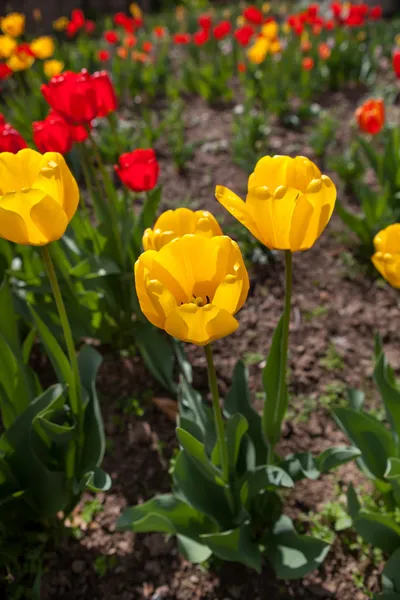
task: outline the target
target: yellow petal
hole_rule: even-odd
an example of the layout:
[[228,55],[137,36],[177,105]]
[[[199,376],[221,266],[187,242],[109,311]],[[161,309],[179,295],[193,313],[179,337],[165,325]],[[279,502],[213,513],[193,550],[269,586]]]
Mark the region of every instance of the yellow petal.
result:
[[165,328],[170,335],[183,341],[193,343],[200,346],[203,346],[232,333],[237,329],[238,323],[236,319],[225,310],[210,304],[203,307],[198,307],[193,304],[184,304],[173,311],[167,318]]
[[216,197],[222,206],[227,209],[229,213],[241,223],[256,237],[260,240],[260,234],[252,215],[248,209],[245,202],[238,197],[234,192],[223,186],[216,186]]
[[212,299],[212,304],[217,306],[226,310],[231,314],[235,314],[243,305],[246,300],[249,289],[249,278],[239,246],[227,236],[217,237],[215,243],[219,245],[219,250],[217,262],[217,277],[220,282]]
[[315,179],[310,182],[306,191],[307,198],[314,208],[314,212],[312,216],[306,236],[305,236],[302,249],[310,248],[320,236],[325,228],[331,217],[334,209],[336,198],[336,189],[333,183],[329,177],[322,175],[320,179]]
[[48,152],[43,155],[42,160],[41,168],[31,185],[33,188],[43,190],[62,206],[66,214],[69,222],[72,219],[77,209],[79,202],[79,190],[77,184],[62,155],[55,152]]
[[384,229],[377,234],[374,239],[374,243],[376,250],[381,252],[395,254],[400,253],[400,223],[396,223],[389,226]]
[[0,237],[14,243],[23,244],[29,244],[29,238],[27,229],[24,221],[19,214],[2,208],[1,203],[0,204]]
[[305,195],[301,195],[297,202],[292,216],[290,228],[290,250],[293,252],[303,249],[304,242],[314,210],[314,208]]
[[282,185],[286,185],[286,176],[288,164],[291,159],[286,156],[263,156],[257,163],[253,172],[250,176],[248,182],[248,190],[250,191],[252,188],[260,186],[267,186],[272,194],[273,194],[276,188]]
[[[45,239],[46,244],[61,238],[65,232],[69,222],[67,216],[62,207],[53,197],[46,195],[45,194],[41,201],[32,207],[30,214],[32,222],[41,233]],[[43,242],[36,242],[42,246]]]
[[[165,315],[159,312],[159,307],[155,305],[152,299],[149,295],[146,284],[149,279],[149,265],[151,265],[152,260],[150,254],[156,254],[156,252],[150,250],[141,255],[135,264],[135,286],[140,306],[143,313],[150,322],[157,327],[164,328],[165,322]],[[145,260],[142,259],[146,256]]]

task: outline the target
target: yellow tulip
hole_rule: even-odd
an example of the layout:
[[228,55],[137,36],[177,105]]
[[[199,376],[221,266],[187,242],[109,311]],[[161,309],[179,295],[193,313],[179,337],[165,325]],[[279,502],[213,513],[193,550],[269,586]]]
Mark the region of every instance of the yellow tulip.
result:
[[300,156],[293,158],[286,156],[264,156],[257,164],[248,182],[248,194],[245,202],[226,187],[217,186],[216,195],[219,202],[259,240],[270,249],[291,250],[292,252],[309,249],[321,235],[331,217],[336,199],[336,187],[328,176],[322,174],[316,165],[308,159]]
[[7,35],[0,35],[0,58],[5,59],[9,58],[13,53],[17,45],[17,42],[11,37]]
[[228,335],[237,329],[238,323],[233,315],[244,305],[249,289],[249,279],[240,250],[236,242],[225,236],[217,236],[210,238],[198,235],[186,235],[170,242],[159,251],[149,250],[141,255],[135,265],[136,290],[142,311],[152,324],[180,340],[202,346]]
[[141,9],[137,3],[133,2],[132,4],[131,2],[129,9],[132,16],[133,17],[136,19],[141,19],[143,14]]
[[4,17],[1,22],[1,28],[4,34],[14,37],[18,37],[22,35],[24,31],[25,27],[25,17],[22,13],[13,12]]
[[261,34],[269,40],[272,41],[276,39],[278,35],[279,29],[278,25],[276,21],[271,21],[262,26]]
[[36,59],[25,51],[19,51],[11,55],[6,64],[13,72],[17,72],[29,69],[33,64]]
[[57,18],[53,23],[52,22],[53,28],[57,31],[64,31],[67,27],[70,21],[69,21],[68,17],[64,16]]
[[236,20],[236,23],[238,27],[241,27],[245,25],[246,21],[243,15],[239,15]]
[[48,36],[41,36],[31,42],[30,47],[32,52],[34,53],[35,57],[43,60],[49,58],[54,54],[55,48],[54,41],[52,37]]
[[144,250],[154,250],[158,251],[168,243],[174,239],[179,238],[187,234],[194,234],[210,237],[223,235],[222,231],[214,216],[207,211],[195,211],[185,208],[179,208],[175,210],[168,210],[161,215],[156,222],[153,229],[149,228],[145,230],[142,241]]
[[275,39],[277,40],[272,41],[270,47],[270,51],[272,55],[274,55],[281,52],[282,48],[281,44],[279,39]]
[[290,25],[286,22],[284,24],[283,22],[282,29],[283,33],[286,35],[290,33],[291,29]]
[[26,245],[43,246],[62,237],[68,224],[76,212],[79,200],[79,192],[77,184],[62,155],[54,152],[42,154],[31,149],[23,149],[16,154],[6,153],[0,153],[0,237],[12,242]]
[[397,46],[400,46],[400,34],[397,34],[395,37],[395,42]]
[[59,74],[63,71],[64,67],[64,62],[54,59],[43,62],[45,63],[44,64],[44,72],[47,78],[50,79],[54,76],[58,75]]
[[267,55],[270,48],[270,41],[264,37],[259,37],[256,41],[249,49],[247,52],[248,60],[254,64],[261,64],[265,59]]
[[372,261],[375,267],[388,283],[395,288],[400,288],[400,223],[396,223],[380,231],[374,238],[374,244],[376,251],[372,257]]
[[271,10],[271,4],[269,2],[265,2],[262,6],[262,11],[265,15],[266,14]]

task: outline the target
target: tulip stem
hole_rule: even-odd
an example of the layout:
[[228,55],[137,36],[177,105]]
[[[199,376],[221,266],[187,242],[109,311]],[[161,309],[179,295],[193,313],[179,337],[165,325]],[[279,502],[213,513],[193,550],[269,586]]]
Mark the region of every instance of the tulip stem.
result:
[[210,343],[204,347],[207,363],[209,384],[212,397],[212,401],[214,417],[220,454],[220,460],[224,482],[229,484],[229,468],[228,453],[225,435],[224,423],[220,406],[217,379],[213,358],[211,346]]
[[115,114],[113,113],[109,113],[108,118],[107,116],[108,120],[113,135],[117,154],[118,156],[122,154],[120,142],[118,134],[118,132],[115,119]]
[[[276,406],[276,410],[285,405],[285,394],[287,394],[287,380],[286,382],[287,372],[288,344],[291,308],[292,286],[292,274],[293,270],[292,261],[292,252],[289,250],[285,250],[285,270],[286,274],[285,293],[283,321],[281,344],[280,364],[278,394],[278,400]],[[274,447],[270,447],[269,458],[269,464],[272,464],[274,459]]]
[[[84,178],[87,189],[91,197],[93,204],[93,209],[96,210],[96,200],[88,166],[85,157],[85,153],[82,146],[78,146],[81,160],[81,164]],[[82,206],[88,226],[88,230],[92,239],[95,251],[97,255],[101,255],[101,250],[95,230],[91,223],[90,215],[85,201],[81,193]]]
[[81,383],[76,352],[72,334],[68,318],[54,266],[47,246],[42,246],[41,251],[42,257],[50,283],[60,319],[72,371],[73,380],[71,383],[69,391],[71,404],[71,408],[77,420],[79,435],[79,444],[81,444],[83,420],[83,406],[81,388]]

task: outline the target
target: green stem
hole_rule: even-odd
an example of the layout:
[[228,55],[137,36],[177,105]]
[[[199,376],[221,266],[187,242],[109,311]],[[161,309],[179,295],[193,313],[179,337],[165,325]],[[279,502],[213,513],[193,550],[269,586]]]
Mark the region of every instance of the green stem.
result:
[[[95,196],[92,182],[83,147],[78,144],[78,150],[81,160],[81,164],[86,186],[92,200],[94,211],[96,208],[96,198]],[[88,224],[88,231],[93,242],[94,248],[97,255],[101,255],[101,250],[94,226],[92,227],[90,216],[85,202],[83,198],[83,194],[81,194],[82,205],[85,215],[86,220]]]
[[79,442],[81,445],[83,422],[83,404],[81,390],[81,382],[80,378],[76,351],[70,326],[54,266],[47,246],[43,246],[41,249],[42,258],[46,269],[59,315],[69,358],[72,370],[73,380],[70,386],[69,392],[72,411],[77,420],[79,435]]
[[[292,252],[286,249],[285,254],[286,279],[285,286],[285,294],[283,320],[283,324],[281,345],[280,366],[280,375],[278,389],[278,400],[276,404],[276,410],[285,404],[285,397],[287,384],[286,380],[287,370],[288,344],[291,306],[292,288]],[[273,464],[273,458],[274,448],[271,446],[269,454],[269,463]],[[276,419],[277,422],[277,415],[275,415]]]
[[113,134],[116,150],[118,156],[120,156],[122,153],[119,137],[118,132],[117,125],[116,127],[115,113],[109,113],[107,117],[111,130]]
[[220,451],[220,460],[224,482],[229,484],[229,473],[228,452],[225,437],[224,425],[221,408],[220,409],[219,397],[216,373],[213,358],[211,346],[210,343],[204,347],[207,362],[209,383],[212,399],[213,410],[217,434],[217,438]]

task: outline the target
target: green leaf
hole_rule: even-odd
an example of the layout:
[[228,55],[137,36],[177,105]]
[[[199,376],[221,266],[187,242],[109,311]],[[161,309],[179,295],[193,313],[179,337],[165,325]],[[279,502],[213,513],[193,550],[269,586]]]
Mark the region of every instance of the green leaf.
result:
[[194,540],[182,534],[177,534],[178,547],[180,552],[184,558],[192,563],[197,564],[202,563],[208,559],[212,555],[212,551],[209,547]]
[[84,478],[85,486],[94,493],[107,491],[111,488],[112,482],[111,477],[102,469],[98,467],[95,467],[94,470],[86,473]]
[[385,355],[382,351],[376,362],[374,372],[374,378],[384,403],[388,419],[398,440],[400,436],[400,391],[394,382],[394,377],[393,372],[386,359]]
[[291,478],[295,481],[301,480],[305,477],[312,480],[318,479],[320,475],[320,471],[313,456],[310,452],[304,452],[288,455],[280,464],[281,468],[289,474]]
[[359,513],[361,509],[361,505],[359,501],[355,490],[353,486],[351,485],[350,485],[347,491],[347,503],[348,511],[352,519],[356,518]]
[[385,592],[381,594],[380,593],[377,597],[376,595],[375,598],[377,600],[400,600],[400,594],[399,594],[392,592]]
[[237,361],[233,374],[231,387],[225,398],[224,405],[224,413],[230,417],[236,413],[242,414],[248,422],[248,434],[254,446],[256,453],[256,461],[257,465],[261,465],[265,464],[267,457],[267,445],[263,433],[261,420],[260,416],[252,406],[248,382],[248,372],[246,367],[242,361]]
[[319,456],[315,458],[317,466],[322,474],[325,474],[332,470],[357,458],[361,455],[361,451],[358,448],[342,446],[344,447],[332,447],[327,449]]
[[309,572],[319,567],[324,560],[329,550],[330,546],[321,540],[304,535],[300,535],[296,532],[292,522],[287,516],[282,515],[275,525],[273,531],[267,535],[266,540],[267,545],[265,553],[272,565],[278,578],[281,579],[296,579],[302,577]]
[[348,388],[346,392],[350,408],[357,411],[361,411],[363,407],[365,399],[365,393],[360,390],[353,388]]
[[356,234],[362,243],[368,245],[373,246],[373,237],[374,233],[370,231],[368,226],[364,218],[349,211],[337,200],[335,206],[336,211],[344,223],[352,232]]
[[353,445],[361,451],[361,458],[363,463],[373,476],[379,479],[383,480],[387,465],[387,459],[392,456],[396,456],[396,447],[393,439],[390,433],[384,425],[371,416],[348,408],[338,408],[334,410],[334,416],[338,425],[349,438]]
[[400,547],[398,547],[393,553],[388,560],[386,564],[382,573],[382,581],[384,590],[390,592],[400,592]]
[[200,539],[205,542],[216,555],[224,560],[235,562],[239,562],[261,573],[262,557],[260,550],[256,542],[252,541],[250,527],[245,525],[239,528],[218,533],[200,535]]
[[78,279],[92,279],[104,277],[110,275],[120,274],[121,271],[118,265],[112,259],[105,257],[100,257],[96,255],[86,258],[80,262],[70,270],[70,275],[75,277]]
[[133,330],[136,344],[141,355],[146,365],[150,372],[161,385],[172,393],[176,395],[177,387],[174,381],[173,374],[175,362],[175,354],[172,344],[165,334],[148,323],[143,323],[136,321],[133,326]]
[[387,553],[393,553],[400,545],[400,528],[390,516],[377,513],[372,513],[361,510],[353,520],[353,525],[358,534],[368,543],[382,550]]
[[3,336],[16,356],[19,356],[20,352],[20,345],[18,328],[12,294],[6,280],[3,280],[0,284],[0,332]]
[[243,504],[246,504],[257,495],[264,492],[269,488],[289,488],[293,487],[294,483],[292,479],[282,468],[270,465],[258,466],[253,472],[248,473],[245,481],[242,486],[240,493],[241,500]]
[[231,416],[225,426],[225,432],[228,454],[228,461],[232,472],[234,473],[237,462],[242,439],[248,428],[248,423],[244,416],[238,413]]
[[29,307],[36,325],[37,330],[44,345],[47,354],[52,364],[57,376],[58,380],[67,384],[71,387],[73,386],[73,376],[69,362],[61,347],[47,326],[42,320],[32,306]]
[[189,459],[194,460],[197,466],[204,476],[219,485],[224,485],[222,480],[220,471],[214,466],[207,456],[205,450],[204,445],[197,439],[187,431],[179,427],[176,430],[177,437],[180,444],[187,454]]
[[283,402],[279,405],[279,383],[281,375],[281,350],[283,330],[283,315],[277,326],[273,335],[271,346],[267,359],[267,363],[263,370],[262,377],[263,385],[265,393],[265,399],[262,420],[262,427],[266,438],[270,446],[274,447],[280,438],[281,428],[286,411],[288,402],[288,394],[286,384],[283,398]]

